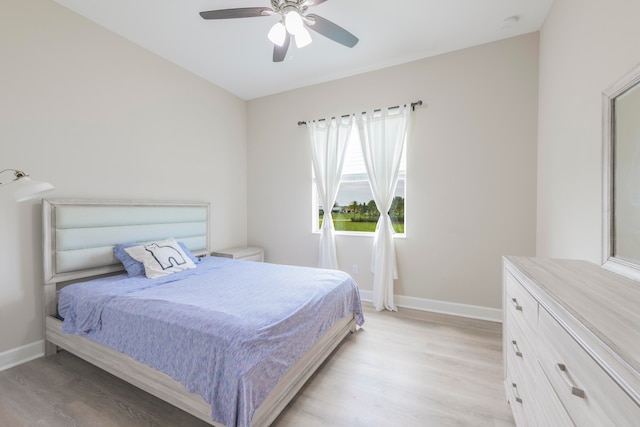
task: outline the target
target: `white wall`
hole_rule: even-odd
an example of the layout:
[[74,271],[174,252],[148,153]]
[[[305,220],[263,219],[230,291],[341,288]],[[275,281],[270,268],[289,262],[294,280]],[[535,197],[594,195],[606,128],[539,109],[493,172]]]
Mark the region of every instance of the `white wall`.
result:
[[538,256],[586,259],[597,263],[601,263],[602,221],[602,92],[640,62],[639,42],[640,38],[640,27],[637,22],[640,15],[640,2],[623,0],[597,1],[555,0],[541,31],[540,48],[538,175],[537,252]]
[[[534,33],[381,70],[250,101],[248,109],[248,241],[266,248],[266,261],[316,266],[319,235],[311,233],[311,163],[305,127],[296,126],[299,121],[407,103],[421,99],[425,105],[416,111],[414,135],[408,147],[406,239],[396,239],[399,279],[395,285],[396,293],[411,302],[439,301],[498,309],[501,305],[501,255],[533,255],[535,251],[537,96],[538,63],[538,34]],[[337,240],[339,261],[342,269],[352,274],[363,290],[372,290],[372,277],[368,271],[372,237],[339,236]],[[359,274],[353,274],[353,264],[359,265]]]
[[[213,225],[211,238],[215,249],[246,243],[246,102],[47,0],[5,0],[0,16],[0,168],[23,168],[35,179],[51,181],[58,189],[47,197],[63,197],[113,199],[193,200],[211,202]],[[0,272],[0,367],[22,352],[13,350],[27,345],[27,354],[43,337],[40,201],[15,204],[8,190],[0,193]]]

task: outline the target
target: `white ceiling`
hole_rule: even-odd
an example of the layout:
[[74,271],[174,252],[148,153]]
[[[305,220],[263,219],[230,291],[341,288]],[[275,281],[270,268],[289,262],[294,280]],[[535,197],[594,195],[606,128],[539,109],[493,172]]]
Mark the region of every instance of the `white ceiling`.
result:
[[[356,35],[361,41],[351,50],[312,31],[313,43],[299,50],[293,42],[283,63],[272,63],[273,46],[267,38],[268,31],[278,18],[273,16],[223,20],[204,20],[199,15],[200,11],[245,7],[271,7],[269,0],[54,0],[62,5],[156,54],[247,100],[326,81],[332,80],[539,30],[554,0],[332,0],[310,7],[309,11],[330,20]],[[518,22],[510,29],[500,28],[503,19],[517,15]]]

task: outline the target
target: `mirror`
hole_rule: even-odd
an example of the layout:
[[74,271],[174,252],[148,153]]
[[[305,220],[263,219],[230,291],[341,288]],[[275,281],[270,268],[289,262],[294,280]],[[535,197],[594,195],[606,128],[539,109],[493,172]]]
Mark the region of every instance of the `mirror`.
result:
[[603,266],[633,279],[640,280],[640,64],[603,93],[603,141],[604,145],[603,158]]

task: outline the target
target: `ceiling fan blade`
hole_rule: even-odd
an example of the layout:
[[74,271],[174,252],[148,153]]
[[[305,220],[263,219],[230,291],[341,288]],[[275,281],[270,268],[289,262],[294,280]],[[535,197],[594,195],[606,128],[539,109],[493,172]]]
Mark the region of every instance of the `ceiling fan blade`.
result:
[[291,38],[289,34],[290,33],[287,33],[285,39],[285,40],[282,46],[274,45],[273,58],[273,62],[282,62],[285,58],[290,44]]
[[330,39],[350,48],[354,47],[359,41],[357,37],[336,24],[315,14],[309,14],[305,17],[311,19],[312,23],[307,23],[307,27]]
[[200,16],[204,19],[221,19],[244,18],[251,17],[268,16],[274,13],[271,8],[257,7],[252,7],[250,8],[243,8],[227,9],[208,11],[200,12]]

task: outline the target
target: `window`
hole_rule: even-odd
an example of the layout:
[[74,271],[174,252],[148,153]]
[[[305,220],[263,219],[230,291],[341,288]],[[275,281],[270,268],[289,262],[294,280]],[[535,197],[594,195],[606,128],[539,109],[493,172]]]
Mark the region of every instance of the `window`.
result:
[[[334,227],[337,232],[357,233],[371,233],[375,232],[376,225],[380,214],[374,202],[362,153],[357,126],[353,127],[347,146],[342,174],[336,202],[332,208],[332,215]],[[404,219],[405,215],[406,179],[406,143],[403,152],[399,176],[392,207],[389,213],[393,223],[393,228],[397,234],[405,235],[405,228]],[[313,189],[313,231],[318,232],[324,219],[324,207],[319,203],[314,176]]]

